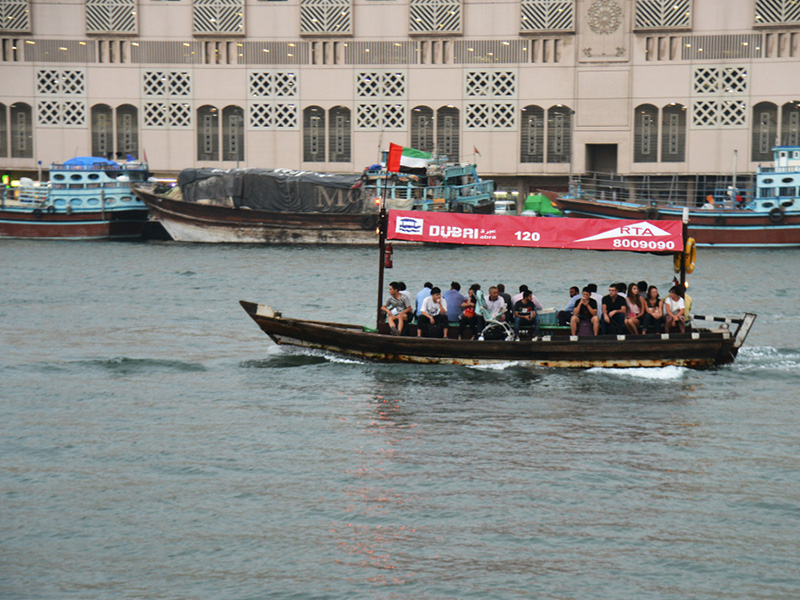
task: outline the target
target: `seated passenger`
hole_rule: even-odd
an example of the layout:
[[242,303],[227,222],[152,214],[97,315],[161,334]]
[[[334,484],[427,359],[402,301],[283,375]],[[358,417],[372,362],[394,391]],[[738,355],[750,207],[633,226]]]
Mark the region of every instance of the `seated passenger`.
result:
[[586,287],[582,290],[581,298],[576,304],[573,310],[573,315],[570,320],[571,334],[576,336],[581,321],[587,321],[591,323],[594,335],[598,335],[600,326],[600,322],[597,313],[597,303],[591,296],[590,288]]
[[411,312],[411,305],[409,299],[401,293],[397,282],[391,282],[389,285],[389,296],[380,309],[387,315],[387,323],[389,324],[392,335],[401,335],[409,316]]
[[441,292],[440,288],[434,286],[430,291],[430,295],[423,300],[419,320],[418,335],[426,337],[444,337],[448,326],[448,321],[446,313],[447,309],[446,303],[441,297]]
[[470,328],[469,339],[475,339],[478,331],[478,318],[476,310],[477,299],[476,292],[480,289],[480,285],[476,283],[468,289],[468,297],[461,305],[462,312],[459,321],[459,338],[464,340],[464,330]]
[[684,299],[680,297],[678,286],[673,286],[670,290],[669,295],[664,302],[665,324],[665,332],[669,333],[671,328],[672,329],[677,327],[681,333],[685,333],[685,304]]
[[447,306],[447,316],[449,322],[458,322],[461,314],[462,303],[468,299],[460,291],[461,285],[457,282],[453,281],[451,284],[451,288],[443,293],[442,297]]
[[573,311],[577,302],[581,299],[581,292],[577,286],[570,286],[569,292],[570,300],[565,307],[565,309],[557,313],[557,324],[564,327],[570,323]]
[[626,330],[625,327],[625,317],[627,313],[627,305],[625,299],[618,294],[616,283],[609,286],[609,294],[603,297],[602,302],[602,312],[601,327],[604,334],[624,334]]
[[534,329],[534,335],[539,336],[539,323],[537,314],[532,299],[532,293],[529,289],[523,292],[523,296],[521,300],[517,302],[514,308],[514,331],[516,339],[518,339],[520,326],[524,325],[528,326],[532,325]]
[[628,309],[627,316],[625,320],[625,325],[629,333],[635,335],[639,333],[639,327],[645,311],[645,303],[639,292],[638,284],[632,283],[628,287],[628,294],[626,301]]
[[645,312],[642,323],[642,332],[645,333],[652,328],[657,333],[661,333],[664,327],[663,302],[664,301],[660,300],[657,287],[653,285],[649,287],[645,301]]
[[495,286],[491,286],[489,289],[489,296],[485,300],[487,309],[488,309],[491,319],[497,320],[498,322],[502,322],[506,320],[506,304],[504,299],[499,296],[499,289]]

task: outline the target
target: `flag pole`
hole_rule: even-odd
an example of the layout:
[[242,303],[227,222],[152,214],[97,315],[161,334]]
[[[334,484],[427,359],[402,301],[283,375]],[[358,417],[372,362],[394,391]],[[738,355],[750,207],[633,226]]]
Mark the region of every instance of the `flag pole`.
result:
[[396,176],[387,172],[386,176],[383,180],[383,187],[381,191],[381,201],[378,222],[379,246],[379,267],[376,329],[379,333],[382,320],[382,305],[384,281],[386,238],[388,224],[388,218],[386,210],[386,201],[387,185],[390,177]]

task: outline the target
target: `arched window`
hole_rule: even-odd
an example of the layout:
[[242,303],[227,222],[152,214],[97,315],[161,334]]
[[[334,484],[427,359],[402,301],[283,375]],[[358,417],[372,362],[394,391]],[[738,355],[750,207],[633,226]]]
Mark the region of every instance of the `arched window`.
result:
[[547,162],[552,163],[565,163],[570,162],[572,150],[572,109],[562,105],[552,107],[548,110],[547,131]]
[[329,109],[329,162],[351,162],[351,111],[347,107],[341,106],[337,106]]
[[762,102],[757,104],[753,107],[752,128],[751,160],[755,162],[766,161],[771,161],[773,157],[772,152],[772,148],[775,144],[777,139],[777,127],[778,107],[774,103],[768,102]]
[[117,107],[116,111],[117,143],[117,153],[123,157],[129,155],[137,159],[139,158],[138,114],[138,108],[132,105],[126,104]]
[[800,102],[794,101],[783,105],[782,109],[781,130],[781,145],[790,146],[795,146],[800,145]]
[[662,108],[662,127],[661,162],[685,162],[686,135],[686,108],[684,105],[673,103]]
[[92,156],[103,157],[110,159],[114,158],[113,116],[113,111],[110,105],[99,104],[91,107],[91,124]]
[[544,133],[545,129],[544,116],[544,108],[534,105],[530,105],[523,108],[521,112],[521,129],[520,162],[525,163],[540,163],[544,162]]
[[245,130],[244,109],[236,105],[228,105],[222,109],[222,161],[243,161],[245,158]]
[[325,135],[326,127],[325,110],[318,106],[310,106],[303,109],[303,160],[306,162],[325,162],[326,149],[325,146]]
[[28,104],[19,102],[15,103],[10,106],[10,121],[11,143],[11,158],[33,158],[33,152],[32,107]]
[[218,110],[215,106],[207,105],[202,105],[197,110],[197,159],[200,161],[219,161],[220,157],[219,148],[219,114]]
[[6,104],[0,103],[0,157],[8,157],[8,129],[7,110]]
[[459,109],[451,105],[448,106],[441,107],[437,110],[436,129],[436,141],[439,155],[448,157],[451,161],[460,161],[460,130]]
[[412,109],[411,114],[411,147],[427,152],[432,152],[434,145],[434,114],[432,109],[426,106],[417,106]]
[[650,104],[643,104],[635,108],[634,113],[634,162],[657,162],[658,158],[658,108]]

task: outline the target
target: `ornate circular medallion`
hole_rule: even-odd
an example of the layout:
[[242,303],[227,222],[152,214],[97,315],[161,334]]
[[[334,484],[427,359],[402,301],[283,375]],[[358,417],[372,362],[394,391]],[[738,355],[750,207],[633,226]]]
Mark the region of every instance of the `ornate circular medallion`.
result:
[[616,31],[619,27],[622,21],[623,12],[621,7],[613,0],[595,0],[588,10],[588,21],[590,28],[594,33],[607,35]]

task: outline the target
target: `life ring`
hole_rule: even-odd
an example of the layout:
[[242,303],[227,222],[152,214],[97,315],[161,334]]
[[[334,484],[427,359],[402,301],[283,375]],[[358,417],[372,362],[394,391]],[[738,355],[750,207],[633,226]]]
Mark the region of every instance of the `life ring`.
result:
[[684,252],[684,262],[685,270],[687,274],[691,274],[695,268],[696,256],[696,243],[695,239],[691,237],[687,239]]
[[657,208],[653,207],[649,207],[645,210],[644,215],[646,220],[655,220],[659,217],[659,212]]
[[676,253],[675,255],[674,253],[673,268],[675,273],[680,273],[681,267],[681,260],[682,254],[680,253]]
[[33,216],[37,218],[41,218],[43,213],[42,214],[42,210],[38,208],[37,208],[33,210]]
[[48,214],[54,214],[56,210],[55,207],[56,206],[51,205],[49,206],[48,206],[46,210]]
[[377,216],[369,214],[362,216],[360,220],[360,225],[362,229],[367,230],[372,230],[376,228],[378,223]]
[[774,223],[781,223],[784,219],[785,215],[785,211],[780,207],[775,207],[769,211],[768,216],[770,221]]

